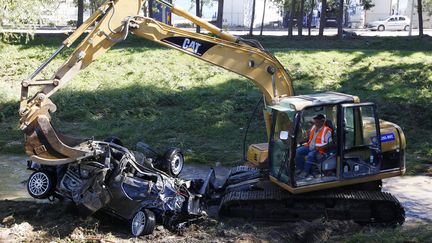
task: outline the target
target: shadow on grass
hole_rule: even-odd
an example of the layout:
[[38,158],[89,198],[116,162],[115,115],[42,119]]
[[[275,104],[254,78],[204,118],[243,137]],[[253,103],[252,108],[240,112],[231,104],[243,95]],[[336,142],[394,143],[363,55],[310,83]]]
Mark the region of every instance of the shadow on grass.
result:
[[[176,146],[188,151],[187,158],[189,162],[202,163],[212,163],[219,161],[227,165],[234,163],[242,158],[243,138],[247,120],[261,96],[258,90],[252,88],[249,82],[242,80],[231,80],[220,85],[193,88],[179,87],[171,89],[142,84],[138,84],[116,89],[112,88],[93,91],[75,91],[65,90],[56,94],[53,99],[59,109],[53,116],[53,125],[62,133],[83,137],[93,136],[97,139],[102,140],[111,135],[120,137],[128,147],[133,148],[138,141],[144,141],[156,147],[163,148],[170,146]],[[4,118],[0,128],[10,127],[11,132],[6,138],[0,139],[0,146],[4,149],[10,141],[20,140],[22,135],[16,128],[18,106],[14,103],[8,103],[3,105],[2,113]],[[265,127],[262,116],[262,112],[258,112],[259,118],[254,119],[249,134],[250,142],[264,142],[266,138]]]
[[[187,160],[191,162],[212,164],[218,160],[226,165],[233,164],[242,158],[243,138],[247,120],[260,96],[260,92],[249,81],[233,79],[220,85],[187,87],[157,86],[137,83],[126,87],[101,89],[94,91],[79,91],[63,90],[52,98],[59,108],[53,117],[54,126],[64,133],[84,137],[92,136],[101,140],[112,135],[119,136],[128,147],[133,148],[138,141],[144,141],[156,147],[163,149],[168,146],[175,146],[187,151]],[[417,161],[431,162],[428,158],[432,157],[431,144],[425,137],[431,137],[432,112],[430,98],[432,94],[431,88],[432,82],[429,78],[432,68],[425,63],[413,63],[409,64],[397,64],[384,66],[352,68],[344,76],[337,91],[357,95],[364,101],[371,101],[377,103],[380,117],[401,126],[407,136],[408,150],[414,161],[408,160],[409,171]],[[23,151],[22,142],[14,145],[14,141],[22,141],[22,134],[17,128],[17,114],[18,104],[14,103],[2,104],[0,111],[1,122],[0,127],[6,134],[0,138],[0,147],[3,152]],[[258,112],[250,130],[248,143],[264,142],[266,138],[262,113]],[[307,74],[299,74],[301,81],[294,82],[297,92],[314,90],[310,84],[313,77]]]
[[[352,50],[356,49],[361,50],[384,50],[407,51],[430,51],[432,48],[432,37],[428,36],[418,37],[419,36],[381,37],[369,37],[359,36],[341,40],[334,36],[326,36],[322,37],[316,36],[295,36],[291,37],[285,36],[241,36],[247,39],[251,38],[260,41],[265,48],[274,49],[302,49],[325,50],[341,50],[345,49]],[[36,34],[31,40],[26,42],[27,38],[23,36],[8,43],[23,45],[23,48],[30,48],[36,46],[58,47],[69,35],[61,34]],[[166,48],[161,45],[154,42],[131,35],[129,35],[128,39],[114,46],[114,48],[144,47],[151,48]],[[86,34],[75,42],[75,45],[85,38]]]
[[[42,46],[54,48],[60,47],[63,41],[67,39],[70,35],[55,33],[57,34],[35,34],[29,41],[23,36],[8,42],[8,44],[21,45],[21,49],[33,48],[37,46]],[[139,47],[143,47],[155,49],[164,48],[163,46],[157,43],[141,38],[132,35],[128,35],[130,36],[126,40],[117,44],[112,48],[122,48]],[[88,35],[84,33],[84,35],[77,39],[71,47],[70,49],[74,48]]]
[[408,161],[409,165],[408,172],[414,168],[410,162],[420,162],[432,163],[431,159],[425,159],[432,155],[432,143],[426,138],[432,136],[432,132],[431,128],[432,120],[431,100],[432,94],[432,80],[430,80],[430,74],[432,71],[432,67],[426,63],[395,64],[384,66],[355,68],[351,70],[346,74],[345,79],[340,82],[341,88],[337,91],[349,93],[359,96],[364,101],[371,101],[377,104],[380,118],[393,122],[401,126],[407,138],[407,148],[413,156],[414,161]]

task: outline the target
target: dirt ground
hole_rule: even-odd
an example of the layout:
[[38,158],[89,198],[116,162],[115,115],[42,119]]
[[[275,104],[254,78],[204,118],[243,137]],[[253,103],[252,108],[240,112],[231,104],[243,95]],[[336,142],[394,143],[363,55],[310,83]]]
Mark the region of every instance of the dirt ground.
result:
[[251,223],[241,219],[217,219],[205,218],[191,225],[181,232],[172,232],[159,225],[153,234],[136,238],[130,238],[129,228],[127,223],[101,213],[85,219],[80,218],[75,210],[75,206],[67,202],[47,203],[40,203],[32,201],[1,200],[0,205],[0,242],[16,242],[20,241],[31,242],[134,242],[142,241],[161,242],[270,242],[319,242],[329,240],[339,240],[340,235],[358,231],[360,226],[352,222],[341,222],[337,221],[325,222],[318,220],[312,222],[280,223]]
[[[22,156],[4,158],[0,157],[0,168],[3,174],[0,180],[0,242],[174,242],[178,243],[183,242],[321,242],[325,241],[336,242],[345,242],[352,235],[362,232],[369,233],[377,230],[369,226],[361,226],[351,221],[332,221],[316,220],[312,222],[303,221],[292,223],[258,222],[250,222],[245,219],[214,219],[209,217],[196,222],[180,232],[172,232],[159,225],[153,234],[136,238],[131,237],[128,223],[101,213],[85,219],[80,218],[74,205],[69,202],[50,202],[46,200],[36,200],[30,198],[25,188],[25,184],[30,172],[26,172]],[[430,186],[432,178],[424,176],[411,177],[392,178],[385,181],[384,188],[398,198],[404,206],[406,210],[407,221],[402,228],[417,227],[418,223],[432,223],[432,193]],[[208,168],[204,166],[190,166],[185,169],[186,178],[207,173]]]

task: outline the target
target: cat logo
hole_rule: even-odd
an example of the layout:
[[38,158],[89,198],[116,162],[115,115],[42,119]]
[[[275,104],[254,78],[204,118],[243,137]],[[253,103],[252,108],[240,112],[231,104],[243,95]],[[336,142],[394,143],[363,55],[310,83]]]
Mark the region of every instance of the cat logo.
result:
[[189,40],[191,39],[185,38],[183,43],[182,48],[186,50],[190,48],[195,54],[198,54],[200,46],[201,46],[201,44],[195,41],[194,41]]

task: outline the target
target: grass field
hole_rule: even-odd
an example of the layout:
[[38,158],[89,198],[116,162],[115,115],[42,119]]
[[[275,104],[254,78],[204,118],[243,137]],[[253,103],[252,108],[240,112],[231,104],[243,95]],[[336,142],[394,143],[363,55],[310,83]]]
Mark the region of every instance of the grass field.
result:
[[[250,82],[239,76],[186,55],[148,42],[133,38],[111,50],[82,72],[66,87],[52,98],[59,108],[53,117],[54,126],[63,133],[84,137],[94,137],[99,140],[111,135],[119,136],[131,149],[141,140],[157,147],[178,146],[187,151],[188,162],[213,164],[218,161],[225,165],[233,164],[242,159],[243,139],[247,120],[261,95],[258,89]],[[408,144],[408,174],[426,172],[431,161],[432,113],[431,105],[432,91],[432,41],[428,39],[414,39],[393,38],[375,39],[371,38],[339,41],[331,38],[323,39],[288,39],[284,37],[265,37],[260,40],[279,59],[292,75],[296,94],[304,94],[330,90],[357,95],[364,101],[372,101],[378,103],[380,118],[399,124],[406,133]],[[2,132],[0,139],[0,153],[21,153],[23,149],[23,137],[18,128],[18,100],[21,81],[27,76],[60,45],[63,37],[39,36],[29,43],[0,44],[0,84],[0,128]],[[253,120],[247,143],[266,141],[262,117],[259,112]],[[49,77],[72,51],[68,49],[44,71],[42,76]]]

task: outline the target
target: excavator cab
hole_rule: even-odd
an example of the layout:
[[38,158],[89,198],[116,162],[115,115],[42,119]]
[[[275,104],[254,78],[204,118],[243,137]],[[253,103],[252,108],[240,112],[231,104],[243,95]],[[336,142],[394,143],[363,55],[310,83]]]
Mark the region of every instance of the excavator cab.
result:
[[[270,179],[289,191],[293,193],[300,193],[373,181],[377,181],[398,174],[402,175],[405,169],[404,150],[404,145],[401,138],[403,134],[399,128],[378,119],[376,107],[373,103],[358,103],[358,97],[332,92],[325,93],[282,98],[279,103],[270,107],[272,115],[272,123],[269,142],[269,167]],[[298,176],[296,165],[296,151],[307,142],[312,125],[310,121],[318,114],[323,114],[326,118],[325,125],[332,129],[331,139],[326,146],[323,153],[318,153],[316,160],[312,165],[311,176],[306,178]]]

